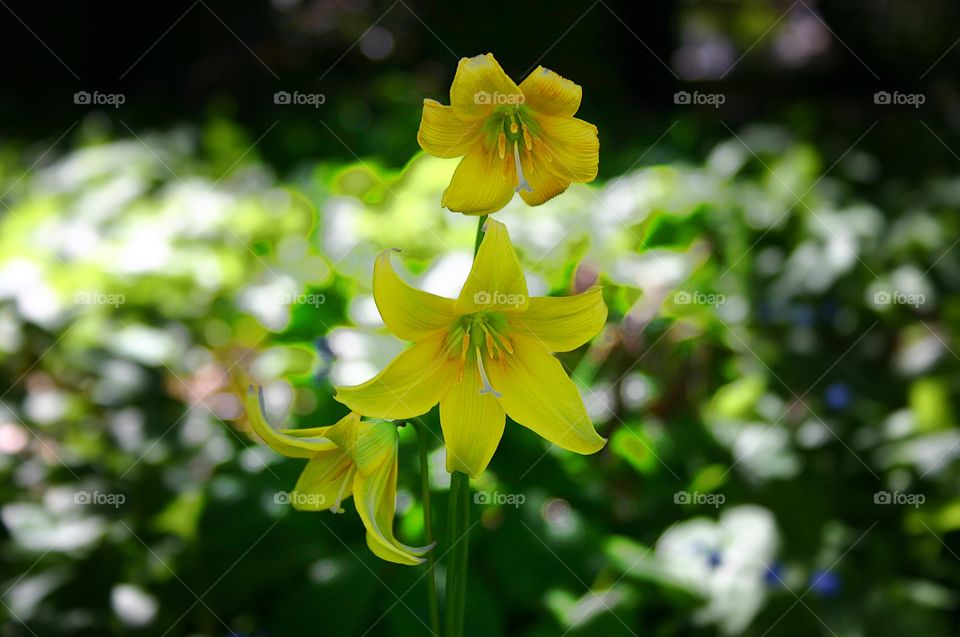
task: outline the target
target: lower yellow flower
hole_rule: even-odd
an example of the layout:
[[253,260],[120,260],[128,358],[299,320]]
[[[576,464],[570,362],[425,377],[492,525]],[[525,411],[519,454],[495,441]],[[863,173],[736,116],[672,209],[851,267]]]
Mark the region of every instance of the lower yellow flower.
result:
[[594,337],[605,323],[607,312],[599,286],[575,296],[529,298],[524,277],[504,224],[488,219],[485,235],[467,281],[456,301],[413,289],[398,277],[390,262],[390,250],[380,254],[374,267],[374,299],[389,330],[398,337],[415,343],[372,380],[358,386],[337,388],[336,398],[357,412],[390,419],[410,418],[423,414],[438,403],[447,454],[447,471],[461,471],[475,478],[486,468],[502,437],[506,415],[560,447],[583,454],[595,453],[606,443],[594,429],[577,389],[552,353],[573,350]]
[[332,426],[303,429],[275,429],[268,422],[264,410],[262,390],[258,393],[250,386],[246,403],[247,414],[252,427],[262,440],[275,451],[285,456],[309,460],[290,496],[290,503],[298,510],[330,510],[340,514],[342,502],[353,495],[358,512],[367,531],[367,543],[372,552],[382,559],[400,564],[415,565],[424,562],[421,556],[434,547],[411,547],[401,543],[395,538],[392,529],[396,499],[398,432],[393,423],[378,420],[362,421],[359,414],[351,413]]

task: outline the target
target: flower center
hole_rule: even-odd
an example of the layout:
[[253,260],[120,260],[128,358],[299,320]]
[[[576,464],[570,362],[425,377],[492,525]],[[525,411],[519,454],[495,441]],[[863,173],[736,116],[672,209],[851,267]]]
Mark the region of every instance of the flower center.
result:
[[532,166],[532,158],[534,149],[541,154],[547,162],[552,161],[552,155],[539,136],[540,128],[528,109],[522,105],[502,106],[489,118],[489,132],[496,135],[496,142],[499,158],[504,161],[504,173],[511,171],[515,173],[517,184],[514,192],[526,191],[533,192],[533,188],[526,179],[523,171],[522,158],[527,161],[528,167]]
[[499,399],[502,394],[493,387],[487,374],[487,365],[496,363],[505,368],[505,356],[513,353],[513,347],[507,335],[508,327],[506,316],[497,312],[477,312],[461,317],[449,332],[446,345],[446,351],[449,359],[458,359],[458,382],[462,382],[467,368],[474,365],[482,386],[478,392],[482,394],[491,394]]

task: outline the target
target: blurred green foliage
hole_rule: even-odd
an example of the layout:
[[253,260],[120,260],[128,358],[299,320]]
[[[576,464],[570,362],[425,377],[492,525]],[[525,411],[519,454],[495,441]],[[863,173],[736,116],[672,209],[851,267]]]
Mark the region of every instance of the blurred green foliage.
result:
[[[900,193],[883,209],[858,194],[878,187],[869,156],[827,157],[778,128],[753,126],[714,147],[702,164],[650,166],[591,187],[581,186],[537,209],[514,203],[497,215],[509,228],[535,294],[569,294],[600,280],[610,309],[609,323],[593,345],[562,355],[609,447],[591,458],[565,454],[511,422],[490,469],[473,487],[491,498],[474,506],[468,634],[476,635],[611,635],[776,634],[953,635],[957,600],[958,463],[958,253],[957,178],[884,186]],[[245,151],[251,140],[222,119],[195,134],[188,129],[112,142],[85,125],[73,151],[30,172],[6,155],[0,175],[12,192],[0,223],[0,507],[4,635],[179,635],[422,634],[426,610],[422,569],[395,567],[370,556],[356,516],[296,513],[276,497],[292,488],[302,463],[273,455],[249,436],[238,398],[250,382],[264,384],[272,417],[306,426],[331,424],[346,411],[331,399],[331,385],[368,378],[403,347],[383,330],[369,290],[373,258],[383,248],[401,246],[406,279],[437,293],[455,295],[469,267],[475,224],[437,206],[456,162],[418,156],[399,172],[364,162],[341,167],[322,162],[284,183]],[[412,544],[423,538],[415,441],[409,427],[402,430],[398,534]],[[443,531],[445,478],[436,412],[422,418],[435,437],[431,456],[439,532]]]

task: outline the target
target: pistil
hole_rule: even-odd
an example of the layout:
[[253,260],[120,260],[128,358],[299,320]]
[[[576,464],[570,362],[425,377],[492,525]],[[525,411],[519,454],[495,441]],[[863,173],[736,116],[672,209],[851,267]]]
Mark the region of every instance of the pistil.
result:
[[479,394],[492,394],[495,398],[499,398],[503,395],[494,389],[490,383],[485,370],[480,349],[480,347],[476,345],[475,350],[477,363],[479,372],[483,385],[483,387],[479,389]]
[[522,190],[529,192],[533,192],[533,190],[529,183],[525,179],[520,159],[519,147],[519,143],[515,141],[514,144],[514,156],[516,173],[517,173],[518,184],[514,191],[518,193]]

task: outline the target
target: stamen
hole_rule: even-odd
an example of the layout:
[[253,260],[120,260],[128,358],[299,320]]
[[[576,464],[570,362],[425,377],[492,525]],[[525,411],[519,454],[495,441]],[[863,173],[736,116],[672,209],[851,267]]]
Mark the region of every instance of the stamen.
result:
[[503,395],[498,392],[492,387],[486,374],[481,355],[480,347],[476,345],[475,349],[479,373],[484,386],[479,391],[480,394],[492,394],[495,398],[499,398]]
[[514,191],[518,193],[522,190],[529,192],[533,192],[532,188],[525,178],[523,172],[522,166],[520,161],[519,146],[518,142],[514,142],[514,156],[516,172],[517,174],[518,184]]
[[548,162],[552,162],[553,156],[548,147],[541,141],[539,137],[533,137],[533,144],[537,152],[542,155]]
[[511,122],[510,127],[510,132],[514,135],[516,135],[519,129],[518,124],[515,122]]
[[532,149],[532,139],[527,127],[526,124],[522,124],[523,136],[526,149],[529,151]]
[[497,142],[499,158],[502,160],[505,158],[505,149],[506,137],[504,133],[500,131]]
[[463,383],[466,358],[466,354],[468,350],[470,337],[468,332],[464,334],[462,341],[462,345],[460,359],[458,366],[458,382]]
[[487,331],[485,329],[485,339],[488,356],[492,359],[494,356],[494,343],[492,335]]

